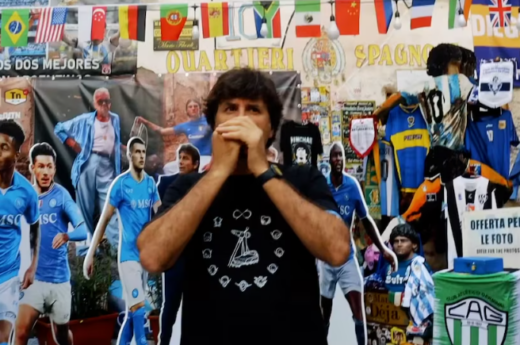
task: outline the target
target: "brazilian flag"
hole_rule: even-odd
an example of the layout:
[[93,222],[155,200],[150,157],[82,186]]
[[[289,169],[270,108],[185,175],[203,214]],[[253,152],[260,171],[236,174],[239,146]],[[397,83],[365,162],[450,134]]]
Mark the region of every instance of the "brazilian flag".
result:
[[20,47],[27,46],[28,42],[29,19],[30,9],[2,9],[1,44],[2,47]]

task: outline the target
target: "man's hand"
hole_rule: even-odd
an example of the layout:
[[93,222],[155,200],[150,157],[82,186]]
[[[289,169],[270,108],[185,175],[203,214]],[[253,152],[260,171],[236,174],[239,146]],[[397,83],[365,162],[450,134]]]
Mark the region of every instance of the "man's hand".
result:
[[61,247],[61,246],[65,244],[69,241],[69,237],[67,233],[60,233],[56,235],[53,240],[52,247],[53,249],[57,249]]
[[143,117],[139,116],[135,118],[137,119],[135,120],[137,124],[143,124],[145,123],[145,119]]
[[236,168],[238,160],[241,145],[239,141],[233,140],[227,140],[219,133],[215,131],[212,137],[212,161],[210,170],[215,171],[222,172],[226,176],[231,175]]
[[75,152],[79,154],[81,151],[82,150],[81,147],[78,142],[77,142],[72,138],[67,138],[66,143],[68,146],[72,148]]
[[397,257],[395,255],[391,250],[385,247],[382,254],[383,254],[383,258],[388,262],[389,262],[392,267],[392,271],[395,272],[397,271],[398,265]]
[[30,266],[27,270],[24,275],[23,281],[21,287],[22,290],[24,290],[28,288],[34,281],[36,268],[32,266]]
[[83,265],[83,271],[84,277],[88,280],[89,280],[93,273],[94,269],[94,259],[92,255],[89,254],[91,253],[87,253],[87,255],[85,258]]
[[269,167],[266,151],[264,135],[263,131],[247,116],[238,116],[220,125],[216,128],[216,132],[222,134],[223,139],[239,141],[245,144],[248,150],[248,169],[256,176],[258,176],[265,172]]

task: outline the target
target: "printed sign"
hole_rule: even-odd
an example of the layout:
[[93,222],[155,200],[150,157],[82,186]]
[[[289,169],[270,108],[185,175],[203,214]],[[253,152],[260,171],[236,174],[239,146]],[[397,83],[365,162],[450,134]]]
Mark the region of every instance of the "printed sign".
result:
[[176,50],[180,51],[185,50],[199,50],[199,40],[194,40],[192,37],[193,20],[187,20],[185,25],[182,31],[178,41],[161,41],[161,28],[160,21],[158,20],[153,22],[154,26],[153,37],[153,51],[171,51]]
[[509,61],[500,61],[502,62],[485,63],[481,63],[480,68],[479,90],[479,94],[478,98],[481,103],[489,107],[496,108],[507,104],[513,100],[513,77],[515,68],[513,62]]
[[518,259],[520,252],[520,208],[505,208],[503,209],[488,210],[469,212],[465,213],[463,217],[463,256],[501,257],[504,261],[504,267],[509,268],[520,268],[520,263]]
[[409,321],[405,312],[400,308],[389,302],[389,297],[387,292],[366,292],[364,295],[365,299],[366,313],[366,322],[396,326],[408,326]]
[[6,103],[14,105],[18,105],[26,102],[27,100],[27,96],[28,92],[29,91],[20,89],[16,88],[18,89],[13,89],[6,91],[4,95]]

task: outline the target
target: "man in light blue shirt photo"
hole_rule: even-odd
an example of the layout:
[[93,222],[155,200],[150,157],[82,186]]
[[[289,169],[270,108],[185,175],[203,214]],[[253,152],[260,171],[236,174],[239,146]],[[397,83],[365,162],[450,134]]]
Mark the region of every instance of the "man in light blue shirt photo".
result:
[[118,176],[111,185],[109,192],[109,198],[105,204],[104,209],[97,227],[83,267],[85,277],[89,279],[94,269],[94,257],[96,250],[104,236],[106,228],[113,214],[117,213],[121,223],[118,257],[120,275],[123,288],[127,311],[125,320],[121,328],[117,345],[130,345],[134,335],[136,345],[147,345],[145,333],[145,273],[141,265],[137,245],[137,239],[145,224],[149,222],[161,203],[154,179],[145,172],[146,150],[145,142],[139,137],[132,137],[127,143],[127,154],[130,165],[130,169]]
[[[27,289],[34,281],[38,261],[40,236],[39,221],[38,195],[28,180],[14,169],[20,154],[20,149],[25,140],[25,135],[21,126],[13,120],[0,121],[0,181],[0,314],[0,345],[7,345],[9,341],[18,312],[20,288]],[[21,263],[20,245],[22,240],[22,216],[29,225],[29,229],[31,256],[31,261],[21,284],[19,278]]]
[[[76,201],[83,215],[87,229],[91,236],[94,232],[95,226],[94,220],[96,215],[101,213],[106,199],[109,187],[121,170],[121,144],[120,119],[118,115],[110,111],[111,107],[111,100],[109,91],[105,88],[99,88],[94,92],[93,99],[95,111],[82,114],[68,121],[60,122],[55,126],[54,133],[60,140],[74,150],[77,154],[72,167],[71,175],[72,183],[76,192]],[[107,238],[112,247],[117,248],[119,237],[116,217],[112,217],[107,230]]]
[[[86,225],[80,210],[66,189],[60,185],[54,182],[56,171],[56,151],[47,143],[39,143],[32,147],[30,153],[30,168],[33,174],[35,182],[34,187],[39,195],[39,203],[41,232],[40,253],[34,283],[26,289],[22,291],[15,331],[15,345],[26,345],[31,335],[31,331],[38,318],[46,312],[56,326],[56,339],[58,344],[72,344],[72,335],[69,331],[68,323],[70,319],[71,309],[71,298],[70,269],[68,259],[68,241],[85,241],[87,237]],[[69,222],[74,229],[68,232]]]

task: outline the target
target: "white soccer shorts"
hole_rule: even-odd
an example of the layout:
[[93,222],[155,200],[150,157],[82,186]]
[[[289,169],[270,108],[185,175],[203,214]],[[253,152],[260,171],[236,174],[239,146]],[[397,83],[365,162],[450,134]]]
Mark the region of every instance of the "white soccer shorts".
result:
[[333,267],[324,262],[319,261],[319,271],[320,293],[324,298],[333,299],[336,291],[336,285],[339,285],[344,295],[352,291],[363,293],[363,284],[357,259],[354,257],[339,267]]
[[122,284],[126,302],[128,309],[142,302],[144,302],[146,297],[145,294],[144,282],[146,281],[146,275],[140,263],[136,261],[127,261],[119,263],[119,271],[120,277]]
[[16,276],[6,281],[0,285],[0,321],[9,321],[14,325],[18,313],[20,294],[20,282],[18,276]]
[[51,283],[35,280],[33,284],[23,291],[20,301],[20,304],[25,304],[30,306],[42,314],[49,309],[48,315],[56,325],[61,325],[66,324],[70,321],[71,305],[71,287],[70,282],[60,283]]

